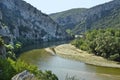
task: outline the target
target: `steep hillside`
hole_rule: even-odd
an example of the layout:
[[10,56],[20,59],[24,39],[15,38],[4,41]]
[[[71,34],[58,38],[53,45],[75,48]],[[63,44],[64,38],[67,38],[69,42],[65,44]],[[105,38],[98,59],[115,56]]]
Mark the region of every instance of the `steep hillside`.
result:
[[81,20],[83,19],[79,18],[79,15],[82,15],[82,12],[86,11],[88,9],[82,8],[75,8],[77,9],[73,9],[61,12],[57,13],[50,14],[50,17],[62,26],[64,26],[65,29],[73,29],[73,25],[74,26]]
[[[68,27],[71,25],[70,27],[74,28],[72,29],[73,33],[77,34],[85,32],[87,30],[98,28],[104,28],[111,27],[120,28],[120,0],[113,0],[113,1],[103,4],[96,6],[86,10],[79,14],[77,14],[73,16],[71,16],[73,17],[69,19],[68,17],[68,19],[60,18],[60,20],[59,20],[59,17],[56,19],[53,18],[54,20],[60,24],[62,23],[59,21],[65,21],[64,22],[64,26],[65,25],[68,25],[67,28],[69,29]],[[67,24],[69,23],[75,23],[74,25],[68,24],[70,25]],[[77,24],[76,22],[77,19]],[[66,26],[65,28],[66,30]],[[67,14],[66,15],[67,17]]]
[[76,25],[74,29],[73,30],[74,33],[78,33],[85,32],[87,30],[93,29],[106,28],[110,27],[113,28],[120,28],[120,0],[113,0],[115,1],[111,1],[111,2],[96,6],[87,10],[84,14],[86,17],[84,21],[80,21],[80,23]]
[[[64,39],[65,37],[65,33],[63,29],[61,29],[59,25],[51,19],[48,15],[44,14],[40,11],[38,10],[34,7],[22,0],[0,0],[0,35],[5,36],[2,34],[5,34],[9,36],[11,35],[11,36],[15,39],[22,40],[33,40],[44,41],[48,41],[58,39]],[[7,33],[6,31],[7,29]],[[9,35],[7,34],[11,34]]]

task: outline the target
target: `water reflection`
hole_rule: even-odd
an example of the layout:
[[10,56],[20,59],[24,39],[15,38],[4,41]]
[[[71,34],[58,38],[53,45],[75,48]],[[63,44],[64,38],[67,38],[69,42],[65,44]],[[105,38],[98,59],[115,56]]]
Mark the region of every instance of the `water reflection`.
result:
[[23,49],[22,47],[22,51],[20,53],[31,50],[36,49],[40,49],[49,47],[53,47],[61,44],[69,43],[71,41],[59,41],[55,42],[50,42],[38,43],[24,47]]
[[[45,53],[44,50],[38,49],[34,50],[33,50],[23,53],[20,57],[20,58],[28,63],[34,64],[38,66],[40,68],[38,69],[45,70],[50,70],[58,76],[59,80],[64,80],[66,76],[67,75],[71,76],[75,76],[81,80],[120,80],[120,69],[111,68],[101,67],[89,65],[78,61],[67,59],[62,58],[58,56],[54,56],[48,53]],[[41,46],[42,48],[44,47],[48,47],[48,45],[51,46],[51,45],[52,44],[52,46],[56,44],[55,42],[54,44],[52,43],[45,43],[47,44],[42,45],[38,46],[35,47],[37,48],[41,48],[39,47]],[[62,44],[58,42],[59,43],[56,43],[58,44]]]
[[94,66],[90,65],[88,65],[84,63],[78,61],[66,59],[56,56],[50,55],[52,54],[42,53],[43,54],[36,52],[32,51],[32,53],[30,52],[22,54],[20,58],[26,61],[27,62],[37,65],[40,68],[38,69],[46,70],[50,70],[54,72],[59,78],[60,80],[64,80],[67,74],[70,76],[75,76],[81,80],[120,80],[120,69],[107,68]]

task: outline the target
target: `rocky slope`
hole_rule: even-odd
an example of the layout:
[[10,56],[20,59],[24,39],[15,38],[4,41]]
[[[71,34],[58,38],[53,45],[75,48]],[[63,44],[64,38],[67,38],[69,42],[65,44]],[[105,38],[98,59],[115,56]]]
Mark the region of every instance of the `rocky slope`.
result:
[[120,0],[113,0],[113,1],[100,5],[94,7],[87,10],[84,14],[86,16],[84,21],[80,21],[79,24],[76,25],[73,31],[75,33],[86,32],[84,31],[92,29],[105,28],[109,27],[116,28],[120,28],[120,13],[119,15],[120,11]]
[[50,14],[50,16],[51,18],[62,26],[66,29],[73,29],[73,25],[74,26],[78,23],[79,23],[80,20],[82,20],[82,18],[77,18],[81,15],[83,15],[83,11],[84,12],[88,9],[82,8],[75,8],[77,9],[73,9],[61,12],[57,13]]
[[20,40],[31,40],[46,41],[58,39],[64,39],[65,37],[65,33],[63,29],[61,29],[59,25],[51,19],[48,15],[44,14],[40,11],[38,10],[34,7],[22,0],[0,0],[0,35],[10,37],[14,39],[15,41],[15,39]]
[[[101,28],[111,27],[120,28],[120,13],[119,15],[120,11],[120,0],[113,0],[113,1],[103,4],[96,6],[86,10],[83,12],[79,14],[73,15],[71,16],[74,17],[73,20],[72,19],[69,23],[75,23],[75,24],[76,26],[73,25],[72,27],[73,33],[78,34],[86,31],[86,30],[98,28],[96,29]],[[62,17],[59,21],[59,17],[56,19],[53,18],[54,20],[61,24],[62,21],[68,21],[66,18],[66,20],[63,18]],[[74,19],[78,20],[77,22],[79,23],[76,23],[76,21],[74,21]],[[64,25],[67,24],[68,24],[68,23],[64,23]]]

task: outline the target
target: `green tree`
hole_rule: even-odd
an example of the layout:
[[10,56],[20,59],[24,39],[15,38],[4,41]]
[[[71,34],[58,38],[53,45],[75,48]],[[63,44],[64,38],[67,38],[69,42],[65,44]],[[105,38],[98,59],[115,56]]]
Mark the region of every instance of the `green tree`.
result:
[[75,46],[81,49],[92,53],[98,56],[100,56],[104,57],[108,59],[120,61],[120,29],[114,29],[110,28],[108,29],[104,29],[89,31],[85,33],[85,38],[84,38],[77,40],[73,41]]

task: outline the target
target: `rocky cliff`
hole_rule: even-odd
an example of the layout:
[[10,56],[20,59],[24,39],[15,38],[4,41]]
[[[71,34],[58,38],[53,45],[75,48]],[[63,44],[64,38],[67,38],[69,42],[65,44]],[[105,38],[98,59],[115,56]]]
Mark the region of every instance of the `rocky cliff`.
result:
[[[88,30],[98,28],[96,29],[101,28],[111,27],[120,28],[120,13],[119,15],[120,11],[120,0],[114,0],[112,1],[111,1],[107,3],[96,6],[88,9],[80,13],[79,10],[74,16],[74,14],[70,16],[72,20],[70,20],[67,18],[68,19],[62,18],[59,19],[59,17],[56,19],[53,18],[55,21],[62,25],[62,24],[65,25],[67,24],[68,25],[68,23],[61,24],[62,20],[63,21],[65,22],[69,20],[69,23],[73,23],[75,24],[71,26],[72,28],[73,33],[78,34],[84,32]],[[54,14],[54,16],[57,16],[58,12],[57,14]],[[69,12],[67,16],[66,14],[66,18],[69,14]],[[69,26],[67,26],[68,27],[69,29]]]
[[31,40],[46,41],[58,39],[64,39],[65,37],[65,33],[63,29],[61,29],[59,25],[55,22],[47,15],[38,10],[34,7],[22,0],[0,0],[0,35],[4,36],[8,36],[11,37],[16,40],[17,39]]

